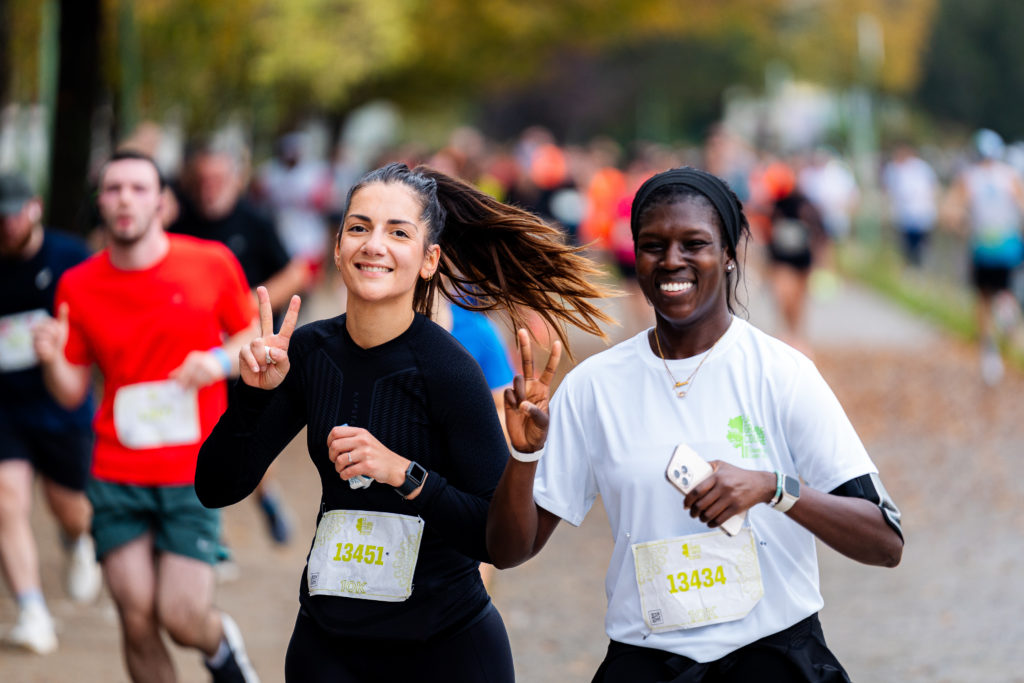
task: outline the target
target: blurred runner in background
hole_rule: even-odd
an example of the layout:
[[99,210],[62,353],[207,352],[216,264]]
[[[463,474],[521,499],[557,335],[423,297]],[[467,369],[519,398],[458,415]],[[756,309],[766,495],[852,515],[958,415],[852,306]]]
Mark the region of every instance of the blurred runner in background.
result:
[[91,479],[87,491],[94,510],[92,529],[106,581],[119,614],[128,673],[134,681],[174,681],[176,673],[161,634],[166,633],[176,644],[201,650],[215,682],[256,681],[237,626],[229,616],[213,607],[214,570],[219,548],[220,513],[203,508],[193,488],[197,450],[226,406],[225,378],[237,372],[238,349],[252,335],[253,305],[240,265],[227,248],[213,242],[165,233],[161,221],[163,179],[152,159],[135,151],[116,152],[100,171],[97,200],[108,248],[63,275],[56,290],[57,319],[38,323],[33,334],[46,385],[58,402],[68,408],[80,405],[91,385],[94,364],[103,378],[104,395],[95,423],[96,438]]
[[[241,197],[245,184],[244,162],[238,153],[203,143],[192,148],[186,159],[180,216],[168,230],[224,243],[237,258],[251,287],[262,285],[267,288],[274,315],[280,317],[292,295],[304,291],[312,282],[312,273],[308,262],[301,258],[290,258],[279,238],[272,222]],[[269,532],[274,541],[282,544],[288,541],[291,531],[290,515],[285,509],[269,471],[257,490],[259,505],[266,518]]]
[[94,407],[91,391],[73,411],[60,407],[47,392],[33,343],[32,328],[41,321],[53,319],[56,284],[63,272],[88,258],[90,252],[82,241],[42,226],[42,204],[23,177],[16,174],[0,174],[0,326],[0,560],[5,578],[18,604],[18,622],[5,638],[10,643],[44,655],[58,648],[54,625],[42,593],[37,549],[30,522],[34,474],[41,474],[44,495],[60,527],[68,551],[67,592],[77,603],[94,600],[103,583],[89,532],[92,510],[84,491],[88,479],[92,444],[91,423]]
[[282,136],[278,142],[275,157],[261,167],[253,183],[253,196],[258,203],[266,207],[273,216],[279,236],[290,257],[305,260],[315,276],[319,275],[329,248],[330,240],[326,216],[330,209],[334,180],[330,167],[326,163],[309,158],[306,136],[298,131]]
[[771,200],[768,246],[771,282],[782,321],[781,339],[809,356],[812,350],[806,338],[805,317],[810,275],[827,240],[820,215],[812,202],[797,189],[795,176],[791,168],[783,162],[774,162],[766,168],[761,178]]
[[940,189],[937,177],[931,166],[917,155],[909,144],[900,144],[896,148],[891,159],[883,169],[882,183],[890,202],[891,217],[899,233],[902,250],[906,262],[916,268],[922,265],[926,247],[937,218],[937,205]]
[[973,139],[977,160],[958,174],[950,190],[945,211],[951,220],[966,228],[970,252],[972,282],[977,292],[977,321],[981,342],[981,372],[983,381],[990,386],[1002,380],[1004,369],[999,346],[999,326],[1005,329],[1019,323],[1020,313],[1018,304],[1010,291],[1010,277],[1024,258],[1024,240],[1021,235],[1024,206],[1024,184],[1014,168],[1002,161],[1005,146],[1000,134],[988,129],[977,131]]

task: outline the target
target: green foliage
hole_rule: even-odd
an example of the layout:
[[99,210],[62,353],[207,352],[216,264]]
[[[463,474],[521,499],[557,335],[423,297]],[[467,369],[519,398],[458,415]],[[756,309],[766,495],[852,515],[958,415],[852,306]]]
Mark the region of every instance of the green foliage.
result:
[[1024,22],[1024,4],[1016,0],[942,0],[925,62],[925,72],[917,97],[920,104],[933,113],[972,127],[991,127],[1008,136],[1015,137],[1024,135],[1024,119],[1019,115],[1024,103],[1024,43],[1019,35]]

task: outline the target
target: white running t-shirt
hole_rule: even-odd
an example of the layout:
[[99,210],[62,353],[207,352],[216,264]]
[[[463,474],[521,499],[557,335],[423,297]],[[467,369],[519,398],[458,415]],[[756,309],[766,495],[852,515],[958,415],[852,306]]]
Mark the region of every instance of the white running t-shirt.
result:
[[[701,662],[713,661],[760,638],[783,630],[822,608],[814,535],[765,503],[752,507],[748,517],[756,542],[765,595],[747,616],[737,621],[675,631],[651,633],[643,621],[631,544],[706,532],[708,528],[682,508],[683,495],[666,480],[665,469],[677,443],[687,443],[708,461],[718,459],[746,469],[782,472],[802,478],[807,486],[826,492],[854,478],[877,471],[832,391],[808,358],[742,320],[735,317],[698,372],[685,399],[677,397],[661,359],[651,351],[646,331],[584,361],[566,377],[551,400],[549,434],[536,476],[534,496],[537,504],[574,525],[579,525],[600,493],[614,537],[614,549],[606,579],[608,637],[619,642],[673,652]],[[668,361],[672,372],[679,380],[690,376],[703,356]]]

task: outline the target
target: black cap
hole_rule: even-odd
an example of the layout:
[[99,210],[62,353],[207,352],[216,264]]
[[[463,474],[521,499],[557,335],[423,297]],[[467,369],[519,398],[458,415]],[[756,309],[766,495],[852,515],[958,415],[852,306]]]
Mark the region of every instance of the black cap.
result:
[[0,173],[0,215],[8,216],[20,212],[25,203],[36,196],[27,182],[21,175],[14,173]]

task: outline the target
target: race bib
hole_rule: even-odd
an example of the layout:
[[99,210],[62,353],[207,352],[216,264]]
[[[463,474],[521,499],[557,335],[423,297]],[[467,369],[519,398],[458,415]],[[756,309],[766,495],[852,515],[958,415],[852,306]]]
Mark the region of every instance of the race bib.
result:
[[115,393],[113,406],[115,430],[120,443],[128,448],[139,449],[192,444],[199,442],[201,434],[200,430],[197,391],[193,389],[186,389],[174,380],[137,383],[122,387]]
[[0,317],[0,372],[13,372],[22,370],[38,365],[38,360],[33,345],[32,328],[36,323],[49,317],[46,311],[42,309],[36,309]]
[[322,515],[308,561],[307,580],[310,595],[329,595],[390,602],[402,602],[411,595],[413,575],[417,560],[424,524],[422,518],[391,513],[343,510],[331,510]]
[[778,253],[793,256],[805,253],[810,249],[810,235],[807,227],[801,220],[781,218],[772,222],[771,243]]
[[736,536],[730,537],[716,531],[632,545],[641,605],[644,621],[652,632],[686,629],[741,619],[748,614],[764,594],[756,547],[751,529],[746,526]]

